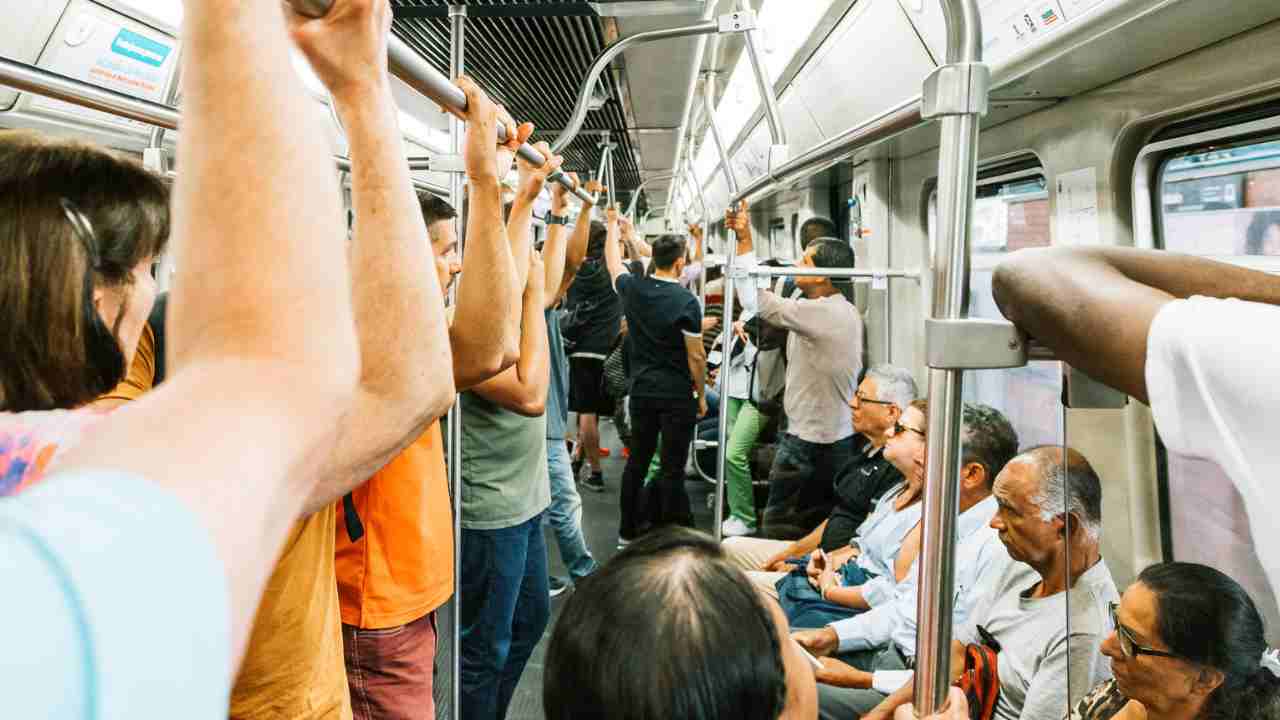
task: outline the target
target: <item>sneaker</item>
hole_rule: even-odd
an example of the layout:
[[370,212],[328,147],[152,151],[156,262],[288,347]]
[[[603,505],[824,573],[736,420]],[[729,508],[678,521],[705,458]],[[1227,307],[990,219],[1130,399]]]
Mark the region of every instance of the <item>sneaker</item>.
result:
[[755,525],[746,522],[735,516],[732,516],[722,523],[722,535],[728,537],[736,537],[750,535],[755,533],[757,529]]
[[594,492],[603,492],[605,489],[605,485],[602,474],[598,473],[592,473],[584,480],[582,484],[585,488]]
[[550,597],[554,598],[566,592],[570,587],[568,582],[564,579],[557,576],[549,576],[549,593]]

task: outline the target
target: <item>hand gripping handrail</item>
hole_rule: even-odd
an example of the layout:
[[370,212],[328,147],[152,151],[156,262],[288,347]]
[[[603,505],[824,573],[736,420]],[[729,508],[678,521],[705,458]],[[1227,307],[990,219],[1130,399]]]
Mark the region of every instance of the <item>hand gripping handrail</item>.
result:
[[[401,39],[393,35],[389,40],[388,55],[390,72],[418,92],[442,106],[460,112],[465,111],[467,106],[466,95],[451,80],[435,68]],[[311,17],[323,17],[331,9],[334,0],[288,0],[296,12]],[[593,204],[595,200],[591,195],[575,185],[565,172],[557,170],[547,180],[559,183],[585,202]],[[530,143],[524,143],[516,153],[524,160],[536,166],[542,166],[547,160]],[[497,127],[498,142],[506,142],[506,129],[500,123]]]

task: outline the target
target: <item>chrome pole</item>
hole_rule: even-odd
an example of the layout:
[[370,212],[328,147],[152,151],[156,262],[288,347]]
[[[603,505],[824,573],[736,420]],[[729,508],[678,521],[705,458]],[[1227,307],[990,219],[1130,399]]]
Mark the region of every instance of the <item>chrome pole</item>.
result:
[[[775,92],[758,49],[758,29],[746,30],[745,39],[745,48],[750,60],[769,126],[772,144],[776,146],[787,146],[787,135]],[[751,12],[750,0],[739,0],[740,9]]]
[[726,262],[723,275],[724,280],[723,285],[721,347],[722,356],[717,380],[717,387],[720,397],[720,409],[717,420],[716,485],[715,514],[713,518],[713,534],[717,543],[722,542],[724,497],[726,482],[726,453],[729,429],[727,422],[729,397],[728,392],[729,365],[734,337],[732,330],[734,319],[734,280],[733,267],[737,248],[726,248]]
[[[700,36],[697,41],[690,67],[684,98],[676,150],[674,156],[677,160],[683,156],[686,142],[687,130],[691,122],[698,77],[702,66],[708,40],[706,36]],[[714,17],[720,0],[706,0],[700,21],[705,22],[711,21]],[[673,183],[668,190],[666,205],[673,206],[677,184]]]
[[[705,35],[718,32],[718,22],[709,19],[710,14],[704,14],[703,20],[697,24],[681,27],[660,29],[636,34],[620,40],[605,48],[594,61],[580,89],[572,117],[561,134],[552,144],[552,151],[561,154],[578,135],[585,121],[593,92],[602,72],[615,57],[627,48],[635,45],[659,40],[697,35]],[[714,10],[717,0],[707,0],[707,4]]]
[[[716,147],[731,196],[735,196],[739,193],[739,186],[730,161],[727,149],[715,118],[715,93],[716,73],[707,73],[704,80],[703,90],[704,110],[714,143]],[[736,196],[731,204],[736,204]]]
[[[945,706],[950,680],[954,575],[954,553],[962,443],[961,439],[963,370],[930,368],[929,377],[928,449],[922,523],[922,542],[919,565],[918,626],[914,707],[919,717],[929,716]],[[934,284],[931,316],[935,319],[962,319],[968,316],[970,230],[975,192],[980,110],[957,107],[940,107],[941,102],[953,102],[956,96],[938,92],[934,103],[942,117],[939,156],[938,218],[939,232],[932,271]],[[981,62],[981,20],[976,0],[942,0],[947,30],[947,66],[952,68]],[[973,86],[966,86],[960,95],[968,100]],[[926,103],[931,100],[926,83]]]
[[[449,478],[453,501],[454,573],[453,606],[450,621],[451,655],[451,720],[461,719],[461,636],[462,512],[462,432],[461,399],[459,394],[448,413],[449,444]],[[449,9],[450,35],[450,75],[455,78],[463,74],[465,66],[465,37],[467,12],[465,5],[451,5]],[[453,171],[450,176],[450,198],[456,213],[454,224],[460,263],[465,250],[465,230],[466,220],[464,211],[465,174]],[[450,151],[456,157],[462,156],[465,140],[465,125],[458,117],[450,115]],[[450,289],[450,304],[456,304],[458,281]],[[458,89],[451,83],[447,83],[454,90]]]

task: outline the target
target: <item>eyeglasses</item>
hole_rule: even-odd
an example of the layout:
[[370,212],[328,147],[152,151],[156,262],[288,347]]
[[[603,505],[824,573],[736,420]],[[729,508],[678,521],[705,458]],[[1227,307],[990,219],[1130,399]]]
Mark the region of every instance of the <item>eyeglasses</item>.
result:
[[1160,657],[1179,658],[1176,654],[1152,648],[1139,644],[1132,634],[1130,630],[1121,624],[1118,619],[1118,604],[1112,602],[1109,606],[1111,618],[1123,653],[1127,658],[1133,658],[1139,655],[1147,655]]
[[915,433],[921,437],[922,439],[927,437],[925,431],[905,425],[900,422],[896,422],[894,426],[894,431],[895,435],[899,435],[909,431]]
[[854,397],[857,400],[859,404],[864,403],[869,403],[881,405],[894,405],[893,401],[883,401],[867,397],[857,392]]

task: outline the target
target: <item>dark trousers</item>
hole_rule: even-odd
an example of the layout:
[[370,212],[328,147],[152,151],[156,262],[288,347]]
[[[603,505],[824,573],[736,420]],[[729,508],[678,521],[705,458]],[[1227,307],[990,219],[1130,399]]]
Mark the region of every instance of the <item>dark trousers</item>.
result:
[[465,720],[500,720],[504,718],[522,673],[548,623],[550,612],[546,549],[542,528],[542,513],[517,526],[495,530],[463,530],[461,539],[462,569],[460,578],[461,626],[461,717]]
[[797,539],[807,534],[829,517],[836,503],[834,480],[837,472],[849,462],[853,453],[852,436],[829,444],[812,443],[785,433],[780,439],[769,477],[769,497],[764,516],[764,534],[771,539]]
[[[632,440],[629,457],[623,475],[620,502],[620,537],[627,540],[633,539],[646,529],[669,524],[676,524],[693,527],[693,520],[689,497],[684,485],[684,471],[697,417],[697,406],[692,400],[680,401],[633,397],[630,401]],[[660,471],[652,486],[646,489],[644,483],[647,469],[658,447],[659,435],[662,439]]]

